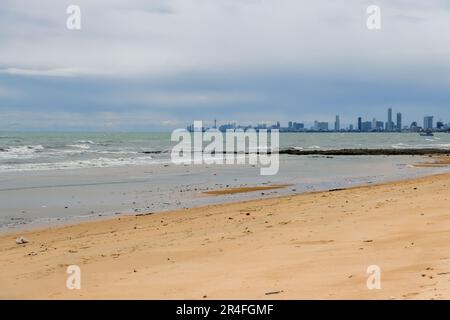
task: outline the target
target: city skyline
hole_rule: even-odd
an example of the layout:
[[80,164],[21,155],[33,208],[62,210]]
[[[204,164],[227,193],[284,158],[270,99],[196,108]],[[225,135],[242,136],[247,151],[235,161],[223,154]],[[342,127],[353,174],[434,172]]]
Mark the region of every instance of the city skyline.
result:
[[[414,120],[409,124],[403,123],[403,113],[396,111],[394,120],[393,115],[393,109],[388,107],[386,121],[380,120],[376,118],[372,118],[372,120],[367,120],[360,115],[356,120],[356,124],[350,123],[343,127],[341,125],[341,116],[336,114],[334,124],[327,121],[317,120],[310,126],[303,122],[291,120],[287,122],[287,126],[282,126],[280,121],[262,121],[255,123],[240,124],[236,122],[225,122],[217,126],[218,121],[214,118],[214,124],[212,128],[222,130],[241,128],[272,129],[278,129],[283,132],[335,132],[400,132],[404,131],[409,132],[430,131],[434,130],[443,131],[450,131],[450,122],[446,122],[441,120],[435,120],[435,116],[431,115],[424,116],[422,122]],[[186,127],[190,131],[195,130],[191,124]],[[208,128],[208,121],[204,121],[204,129]]]

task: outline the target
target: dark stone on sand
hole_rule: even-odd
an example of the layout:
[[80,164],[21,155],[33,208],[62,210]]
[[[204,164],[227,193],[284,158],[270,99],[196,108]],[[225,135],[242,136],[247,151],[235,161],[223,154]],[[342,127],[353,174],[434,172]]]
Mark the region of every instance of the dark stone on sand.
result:
[[329,192],[335,192],[344,190],[346,189],[341,188],[337,188],[335,189],[330,189]]
[[300,150],[287,148],[279,151],[279,154],[298,155],[313,155],[336,156],[344,156],[367,155],[374,155],[372,156],[381,155],[393,156],[398,155],[450,155],[450,150],[446,149],[425,148],[421,149],[416,148],[404,149],[350,149],[328,150]]
[[148,212],[150,213],[143,213],[137,214],[134,216],[138,217],[143,216],[148,216],[154,214],[153,212]]

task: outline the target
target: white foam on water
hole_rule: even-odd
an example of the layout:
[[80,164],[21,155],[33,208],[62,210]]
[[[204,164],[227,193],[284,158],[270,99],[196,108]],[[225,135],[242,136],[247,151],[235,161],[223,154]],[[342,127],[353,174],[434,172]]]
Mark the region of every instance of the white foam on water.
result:
[[0,165],[0,172],[34,171],[47,170],[60,170],[69,169],[92,168],[96,168],[115,167],[131,165],[139,165],[158,164],[170,162],[170,159],[154,159],[148,155],[144,157],[114,158],[109,158],[101,157],[87,160],[71,161],[65,161],[50,163],[49,162],[43,163],[26,163],[10,165]]
[[[395,149],[421,149],[428,148],[445,149],[450,148],[450,143],[444,144],[446,143],[440,143],[420,144],[412,144],[398,143],[390,146]],[[429,141],[433,141],[435,140],[431,140]]]
[[0,151],[0,159],[29,159],[35,157],[37,152],[38,152],[45,149],[42,145],[23,145],[25,146],[21,146],[7,147],[2,149],[5,151]]
[[90,140],[78,140],[77,143],[84,144],[89,144],[93,145],[96,144],[94,141]]
[[67,147],[75,148],[84,149],[90,149],[90,146],[86,144],[69,144],[71,145],[67,145]]

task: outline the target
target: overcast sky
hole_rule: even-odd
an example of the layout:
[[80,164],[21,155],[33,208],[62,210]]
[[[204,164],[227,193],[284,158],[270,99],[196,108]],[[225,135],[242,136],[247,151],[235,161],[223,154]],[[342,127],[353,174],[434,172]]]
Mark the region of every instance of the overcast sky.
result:
[[[403,113],[405,122],[422,121],[424,115],[429,114],[450,123],[450,2],[446,0],[318,0],[312,1],[290,0],[156,0],[150,1],[126,0],[0,0],[0,130],[168,130],[183,126],[194,120],[251,123],[280,121],[285,124],[290,120],[310,123],[315,120],[332,121],[338,113],[343,124],[355,123],[358,116],[386,120],[388,106]],[[71,3],[81,7],[81,30],[67,30],[66,25],[66,9]],[[368,5],[378,5],[381,9],[381,30],[367,30]]]

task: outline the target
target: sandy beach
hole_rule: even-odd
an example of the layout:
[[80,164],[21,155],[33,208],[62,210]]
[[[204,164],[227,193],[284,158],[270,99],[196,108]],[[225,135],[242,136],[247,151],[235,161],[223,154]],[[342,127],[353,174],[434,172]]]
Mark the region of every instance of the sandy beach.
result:
[[[5,299],[91,299],[114,298],[137,299],[433,299],[450,298],[450,214],[448,210],[450,197],[450,175],[442,174],[404,181],[338,190],[172,211],[158,214],[123,216],[104,220],[0,236],[0,298]],[[368,290],[366,285],[367,275],[366,270],[369,265],[378,265],[381,269],[381,290]],[[81,269],[81,290],[67,290],[66,285],[68,265],[78,265]],[[18,245],[14,240],[23,235],[30,243]]]

